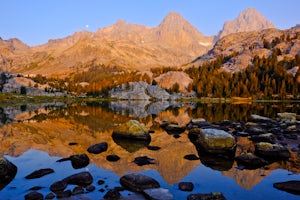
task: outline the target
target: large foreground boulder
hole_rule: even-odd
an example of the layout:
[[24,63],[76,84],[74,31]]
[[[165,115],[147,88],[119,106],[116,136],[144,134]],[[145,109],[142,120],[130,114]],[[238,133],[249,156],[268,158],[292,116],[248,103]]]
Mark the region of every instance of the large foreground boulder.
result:
[[12,181],[15,176],[17,172],[17,168],[14,164],[9,161],[4,157],[0,157],[0,190],[3,188]]
[[145,175],[133,173],[131,174],[127,174],[120,178],[120,181],[121,185],[131,191],[137,192],[141,192],[146,189],[157,188],[161,187],[160,186],[160,184],[154,179]]
[[234,151],[236,143],[235,138],[229,133],[222,130],[214,129],[205,129],[195,128],[191,130],[190,130],[189,134],[193,136],[191,137],[197,140],[194,141],[196,145],[198,144],[202,149],[208,153],[217,154],[223,153],[228,154],[228,153],[232,154]]
[[273,186],[274,187],[280,190],[281,190],[294,194],[300,195],[300,181],[298,180],[293,180],[291,181],[290,181],[274,183]]
[[150,135],[144,124],[137,122],[139,121],[133,120],[131,120],[126,123],[118,127],[118,129],[113,131],[113,135],[112,133],[113,138],[122,139],[145,140],[146,141],[152,140],[151,139]]

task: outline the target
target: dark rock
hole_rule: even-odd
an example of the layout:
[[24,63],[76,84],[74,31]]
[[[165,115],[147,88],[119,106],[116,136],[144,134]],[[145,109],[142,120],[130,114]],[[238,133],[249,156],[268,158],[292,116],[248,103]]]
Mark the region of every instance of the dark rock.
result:
[[45,197],[45,199],[54,199],[55,197],[56,196],[52,193],[48,193]]
[[14,178],[17,172],[17,168],[14,164],[9,161],[4,157],[0,157],[0,190],[10,183]]
[[71,190],[67,190],[65,191],[60,191],[56,193],[56,197],[59,198],[66,198],[71,196],[72,194]]
[[155,133],[155,130],[149,130],[149,132],[148,130],[149,134]]
[[29,190],[33,190],[36,191],[42,189],[44,187],[39,186],[36,186],[29,188]]
[[98,180],[97,184],[98,182],[98,185],[101,185],[105,183],[105,181],[103,180]]
[[285,147],[279,144],[273,144],[264,142],[260,142],[255,144],[255,154],[264,158],[268,160],[275,160],[288,159],[291,155],[288,149]]
[[177,139],[181,137],[179,134],[173,134],[173,136],[176,140]]
[[156,164],[152,161],[155,160],[146,156],[142,156],[140,157],[136,157],[133,162],[140,166],[146,165],[149,164]]
[[250,126],[246,128],[246,132],[250,133],[248,134],[251,135],[257,135],[264,134],[267,132],[265,130],[260,127]]
[[194,154],[187,154],[189,155],[185,155],[184,158],[188,160],[199,160],[200,158]]
[[82,154],[78,155],[74,155],[70,156],[71,163],[74,169],[77,169],[85,167],[89,164],[89,157],[85,154]]
[[297,134],[284,134],[283,136],[288,139],[297,140],[298,138]]
[[144,196],[148,199],[153,200],[173,200],[174,198],[172,194],[168,189],[160,188],[152,188],[150,189],[145,189],[143,192]]
[[268,164],[268,162],[263,159],[258,157],[251,153],[246,153],[248,154],[241,154],[241,155],[236,157],[235,160],[236,160],[238,165],[241,166],[241,165],[244,166],[245,169],[256,169],[264,166]]
[[70,159],[70,157],[66,158],[63,158],[56,161],[57,162],[63,162],[71,160]]
[[85,186],[89,185],[93,182],[93,178],[91,174],[88,172],[81,172],[70,176],[63,179],[63,181],[69,184],[72,184],[81,186]]
[[69,145],[70,146],[78,145],[78,143],[76,142],[70,142]]
[[162,148],[158,146],[152,146],[148,145],[147,148],[147,149],[152,150],[154,151],[159,150]]
[[87,150],[89,153],[97,154],[107,151],[108,146],[107,142],[104,142],[90,146]]
[[200,194],[202,193],[196,194],[192,194],[188,195],[187,200],[226,200],[226,199],[223,195],[222,193],[218,192],[213,192],[209,194]]
[[294,194],[300,195],[300,181],[298,180],[291,180],[293,181],[282,182],[274,183],[273,186],[274,187],[280,190],[281,190]]
[[47,169],[43,169],[37,170],[33,172],[25,177],[27,179],[33,179],[42,177],[48,174],[54,173],[54,170],[49,168],[45,168]]
[[124,175],[124,176],[120,178],[120,181],[121,185],[131,191],[137,192],[141,192],[146,189],[155,188],[159,188],[160,186],[160,185],[156,180],[152,178],[141,174],[132,173],[130,174]]
[[249,133],[245,132],[237,132],[236,136],[245,137],[249,136]]
[[79,186],[78,186],[74,187],[74,188],[72,192],[72,195],[83,194],[84,192],[84,191],[83,187]]
[[180,190],[185,191],[192,191],[194,188],[194,184],[191,182],[180,182],[178,186]]
[[125,124],[122,124],[119,128],[118,126],[118,130],[114,130],[112,136],[113,138],[122,139],[142,140],[147,141],[151,140],[151,139],[150,135],[144,124],[142,124],[135,120],[131,120]]
[[56,181],[58,182],[54,182],[50,187],[50,190],[55,193],[59,191],[63,191],[67,186],[67,183],[64,181]]
[[275,142],[275,136],[271,133],[265,133],[267,134],[253,135],[251,136],[251,140],[255,142],[266,142],[274,144]]
[[106,191],[102,188],[98,190],[101,192],[103,192]]
[[31,192],[25,195],[25,200],[43,200],[44,197],[42,196],[44,195],[38,192],[34,191],[35,192]]
[[96,189],[95,186],[91,185],[87,185],[89,186],[86,186],[86,190],[89,192],[91,192],[95,190]]
[[111,155],[107,155],[106,158],[106,160],[113,162],[115,162],[121,159],[120,158],[118,155],[112,154]]
[[183,126],[172,124],[167,125],[164,129],[166,131],[167,131],[168,134],[180,134],[184,132],[185,131],[185,127]]
[[104,196],[104,199],[109,200],[116,200],[120,199],[121,195],[119,191],[114,189],[113,190],[109,190]]

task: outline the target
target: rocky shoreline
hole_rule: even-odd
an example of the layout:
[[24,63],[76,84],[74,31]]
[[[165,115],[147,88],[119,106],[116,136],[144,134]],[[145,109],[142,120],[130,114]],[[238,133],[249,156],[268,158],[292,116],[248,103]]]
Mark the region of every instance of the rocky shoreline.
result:
[[[294,113],[278,113],[277,117],[273,119],[257,115],[251,115],[249,122],[234,122],[227,120],[211,123],[203,119],[193,119],[185,126],[181,126],[171,121],[165,120],[159,126],[169,134],[179,138],[187,129],[190,140],[195,146],[199,155],[186,155],[183,159],[192,160],[200,160],[202,164],[213,169],[224,170],[231,168],[235,159],[239,170],[265,168],[275,162],[288,160],[292,155],[300,157],[300,148],[299,141],[300,125],[299,116]],[[49,193],[43,194],[39,192],[40,186],[33,186],[30,191],[23,197],[26,199],[49,199],[74,197],[76,200],[76,195],[99,191],[105,193],[103,199],[177,199],[168,189],[161,187],[159,182],[151,177],[136,173],[127,174],[119,178],[120,186],[106,190],[98,187],[106,182],[103,180],[95,180],[94,175],[87,171],[83,171],[63,178],[50,184]],[[155,151],[159,151],[161,147],[149,146],[151,138],[152,131],[147,130],[144,125],[135,120],[131,120],[121,125],[113,131],[112,137],[117,140],[130,140],[132,144],[147,141],[143,144],[150,150]],[[108,150],[108,146],[106,142],[102,142],[90,146],[85,152],[58,160],[57,162],[66,162],[70,161],[74,169],[82,169],[89,165],[90,161],[87,153],[94,154],[100,154]],[[192,200],[199,199],[227,199],[222,193],[211,191],[211,193],[201,194],[193,192],[194,183],[190,182],[180,182],[178,185],[178,190],[190,192],[186,199]],[[0,187],[4,188],[15,176],[17,172],[17,167],[3,156],[0,161],[0,174],[1,180],[8,180]],[[299,180],[291,180],[284,182],[278,182],[274,183],[274,188],[294,194],[300,194]],[[36,179],[54,174],[55,170],[48,168],[39,169],[27,175],[25,179]],[[142,156],[134,159],[134,163],[140,166],[144,165],[153,164],[158,161],[147,156]],[[253,148],[248,148],[239,143],[239,138],[246,138],[250,139],[253,143]],[[105,158],[111,162],[117,162],[120,158],[118,155],[112,154]],[[121,191],[131,191],[134,195],[122,196]],[[69,145],[79,145],[74,143]],[[72,189],[69,189],[71,184]]]

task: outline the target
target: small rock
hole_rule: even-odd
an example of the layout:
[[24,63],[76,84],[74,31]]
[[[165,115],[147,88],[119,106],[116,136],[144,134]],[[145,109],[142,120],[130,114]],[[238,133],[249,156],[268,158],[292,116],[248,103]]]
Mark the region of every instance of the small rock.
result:
[[196,194],[192,194],[188,195],[187,200],[226,200],[226,199],[223,195],[222,193],[218,192],[213,192],[209,194],[200,194],[202,193]]
[[72,184],[81,186],[85,186],[89,185],[93,182],[93,178],[91,174],[88,172],[82,172],[75,174],[67,177],[63,179],[63,181],[69,184]]
[[136,157],[133,162],[140,166],[146,165],[149,164],[156,164],[152,161],[155,160],[146,156],[142,156],[140,157]]
[[72,192],[72,195],[83,194],[84,192],[84,191],[83,187],[79,186],[78,186],[74,187],[74,188]]
[[275,143],[275,136],[271,133],[265,133],[267,134],[253,135],[251,136],[251,140],[255,142],[262,142]]
[[95,190],[96,189],[95,186],[91,185],[87,185],[89,186],[86,186],[86,190],[89,192],[91,192]]
[[113,162],[115,162],[121,159],[120,158],[118,155],[112,154],[111,155],[107,155],[106,158],[106,160]]
[[56,181],[58,182],[54,182],[50,187],[50,190],[55,193],[59,191],[63,191],[67,186],[67,183],[64,181]]
[[107,151],[108,146],[107,142],[104,142],[90,146],[87,150],[89,153],[97,154]]
[[54,199],[55,197],[56,196],[52,193],[48,193],[45,197],[45,199]]
[[78,145],[78,143],[76,142],[70,142],[69,145],[70,146]]
[[98,180],[97,184],[98,182],[98,185],[101,185],[105,183],[105,181],[103,180]]
[[168,189],[160,188],[152,188],[150,189],[145,189],[143,192],[143,193],[147,199],[156,200],[173,200],[174,198],[172,194]]
[[281,190],[294,194],[300,195],[300,181],[298,180],[290,180],[292,181],[282,182],[274,183],[273,186],[274,187],[280,190]]
[[194,188],[194,184],[191,182],[180,182],[178,186],[180,190],[185,191],[192,191]]
[[250,121],[251,120],[255,122],[268,122],[272,121],[272,119],[258,115],[254,114],[253,113],[250,117]]
[[147,148],[147,149],[152,150],[154,151],[159,150],[162,148],[157,146],[152,146],[148,145]]
[[113,190],[109,190],[104,196],[104,199],[109,200],[116,200],[120,199],[121,195],[119,191],[114,189]]
[[25,177],[27,179],[33,179],[42,177],[48,174],[54,173],[54,170],[49,168],[45,168],[47,169],[43,169],[37,170],[33,172]]
[[236,136],[245,137],[249,136],[249,133],[245,132],[237,132]]
[[120,178],[120,181],[121,185],[131,191],[137,192],[141,192],[146,189],[155,188],[159,188],[160,186],[160,184],[154,179],[145,175],[133,173],[125,175],[124,176]]
[[78,155],[74,155],[70,156],[71,163],[74,169],[77,169],[85,167],[89,164],[89,157],[85,154],[82,154]]
[[189,155],[185,155],[184,158],[188,160],[199,160],[200,158],[194,154],[187,154]]
[[31,192],[25,195],[25,200],[43,200],[44,197],[42,196],[44,195],[38,192],[34,191],[35,192]]
[[67,191],[62,191],[56,192],[56,197],[59,198],[66,198],[71,196],[72,194],[71,190],[65,190]]
[[166,130],[168,134],[180,134],[184,132],[185,131],[185,127],[183,126],[178,125],[174,124],[170,124],[168,125],[164,128],[165,132]]

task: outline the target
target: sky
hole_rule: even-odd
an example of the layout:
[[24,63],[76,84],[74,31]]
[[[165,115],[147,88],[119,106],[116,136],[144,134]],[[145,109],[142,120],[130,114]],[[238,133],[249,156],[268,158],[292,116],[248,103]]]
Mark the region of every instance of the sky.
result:
[[241,11],[250,7],[254,7],[269,20],[273,22],[276,28],[285,29],[292,27],[300,23],[300,16],[299,12],[300,4],[300,0],[197,0],[1,0],[0,25],[0,37],[6,40],[12,38],[17,38],[31,46],[39,45],[45,43],[50,39],[62,38],[72,34],[77,31],[85,30],[95,32],[99,28],[103,28],[114,24],[120,19],[132,24],[139,24],[152,27],[158,26],[167,14],[172,11],[178,12],[201,32],[205,35],[215,35],[222,29],[224,22],[236,18]]

